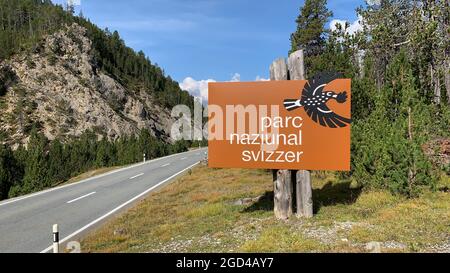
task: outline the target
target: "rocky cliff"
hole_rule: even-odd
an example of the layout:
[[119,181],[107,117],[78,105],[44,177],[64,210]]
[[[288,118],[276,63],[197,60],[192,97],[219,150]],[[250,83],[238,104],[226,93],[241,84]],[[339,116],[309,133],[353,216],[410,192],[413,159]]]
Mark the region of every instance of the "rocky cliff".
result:
[[100,136],[104,135],[110,139],[115,139],[121,136],[135,134],[140,128],[148,128],[157,137],[170,143],[169,135],[172,122],[169,110],[157,105],[150,92],[143,90],[129,90],[119,83],[112,75],[108,75],[97,68],[92,52],[92,42],[86,34],[86,29],[74,23],[60,31],[46,37],[29,52],[16,55],[7,61],[0,61],[0,69],[4,84],[4,95],[0,94],[0,131],[4,134],[3,141],[15,147],[20,143],[26,144],[31,128],[36,127],[50,139],[58,138],[65,139],[74,136],[78,136],[88,129],[92,130]]

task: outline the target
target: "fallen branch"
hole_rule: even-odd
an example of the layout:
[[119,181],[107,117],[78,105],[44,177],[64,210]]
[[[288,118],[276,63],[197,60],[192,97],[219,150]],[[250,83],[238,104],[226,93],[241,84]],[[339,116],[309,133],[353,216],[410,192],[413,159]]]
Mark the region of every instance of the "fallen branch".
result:
[[396,47],[406,44],[410,43],[411,41],[412,40],[409,40],[399,43],[394,44],[393,46]]

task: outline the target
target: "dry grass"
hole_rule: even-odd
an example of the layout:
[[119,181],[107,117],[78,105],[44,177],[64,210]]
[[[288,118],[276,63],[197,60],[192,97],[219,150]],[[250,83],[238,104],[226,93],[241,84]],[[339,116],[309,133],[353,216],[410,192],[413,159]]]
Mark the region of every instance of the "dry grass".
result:
[[107,173],[108,172],[114,171],[114,170],[126,167],[127,166],[118,166],[114,167],[106,167],[89,171],[81,174],[77,176],[73,177],[67,181],[62,183],[59,185],[57,186],[64,185],[74,183],[90,178],[96,176]]
[[[150,196],[128,212],[109,222],[86,238],[82,243],[82,249],[86,252],[365,252],[366,243],[373,241],[381,242],[382,252],[437,252],[450,251],[450,196],[448,192],[425,193],[420,198],[408,199],[392,195],[384,191],[363,192],[346,181],[338,181],[331,172],[314,177],[314,199],[316,214],[312,220],[293,219],[286,221],[278,221],[273,218],[271,174],[265,171],[253,170],[222,170],[197,167],[192,172]],[[235,202],[244,199],[250,204],[239,204]]]

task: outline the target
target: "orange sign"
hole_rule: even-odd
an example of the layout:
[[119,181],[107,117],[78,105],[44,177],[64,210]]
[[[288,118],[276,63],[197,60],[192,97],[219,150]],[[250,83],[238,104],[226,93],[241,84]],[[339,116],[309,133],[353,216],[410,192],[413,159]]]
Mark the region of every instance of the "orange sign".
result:
[[209,156],[208,161],[210,167],[221,168],[253,168],[276,169],[311,170],[350,170],[350,134],[351,112],[351,79],[337,79],[329,81],[322,79],[308,81],[229,82],[225,83],[209,83],[209,101],[208,110],[209,114],[208,129],[209,144],[208,148]]

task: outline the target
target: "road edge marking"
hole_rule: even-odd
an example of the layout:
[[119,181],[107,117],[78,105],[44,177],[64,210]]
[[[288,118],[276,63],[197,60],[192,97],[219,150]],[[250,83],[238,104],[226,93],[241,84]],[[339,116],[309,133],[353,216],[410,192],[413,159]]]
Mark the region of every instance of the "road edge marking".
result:
[[[71,238],[82,232],[113,214],[115,213],[124,207],[132,203],[143,196],[147,194],[156,188],[164,184],[179,175],[187,170],[192,168],[199,164],[201,162],[199,161],[180,171],[167,178],[141,193],[129,200],[115,208],[107,213],[91,222],[67,236],[61,240],[60,239],[60,244],[61,244],[67,241]],[[40,252],[41,253],[46,253],[52,249],[54,245],[50,245],[49,247]]]

